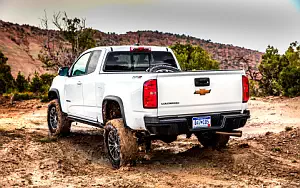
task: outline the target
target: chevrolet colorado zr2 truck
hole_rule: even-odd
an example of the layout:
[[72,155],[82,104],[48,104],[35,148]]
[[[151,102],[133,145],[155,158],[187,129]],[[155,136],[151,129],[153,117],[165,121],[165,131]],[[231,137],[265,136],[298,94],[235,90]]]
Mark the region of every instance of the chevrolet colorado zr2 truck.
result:
[[49,130],[52,135],[59,135],[69,133],[72,122],[79,122],[98,127],[104,128],[105,149],[113,167],[118,168],[126,162],[134,160],[141,145],[149,149],[152,140],[161,140],[167,143],[175,141],[178,135],[184,134],[190,137],[193,133],[204,147],[222,147],[226,145],[230,136],[241,136],[241,131],[234,130],[244,126],[250,115],[247,105],[249,98],[249,83],[244,71],[240,70],[214,71],[200,71],[182,72],[174,54],[170,48],[151,46],[112,46],[110,47],[97,47],[86,51],[80,55],[71,67],[60,68],[58,75],[54,79],[48,94],[50,101],[47,118]]

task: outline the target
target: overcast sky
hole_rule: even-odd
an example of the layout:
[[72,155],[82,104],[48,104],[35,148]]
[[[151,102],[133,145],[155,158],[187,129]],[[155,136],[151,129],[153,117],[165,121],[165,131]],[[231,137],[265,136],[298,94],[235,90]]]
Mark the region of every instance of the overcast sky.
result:
[[269,44],[278,48],[281,53],[285,51],[291,41],[300,41],[300,0],[126,0],[19,0],[0,0],[0,19],[6,21],[23,24],[27,24],[39,26],[39,18],[43,16],[45,8],[47,10],[49,17],[55,12],[60,11],[65,11],[71,16],[83,17],[87,19],[87,26],[106,32],[126,33],[126,31],[147,30],[156,30],[181,34],[185,34],[204,39],[210,39],[214,42],[225,43],[257,50],[264,51]]

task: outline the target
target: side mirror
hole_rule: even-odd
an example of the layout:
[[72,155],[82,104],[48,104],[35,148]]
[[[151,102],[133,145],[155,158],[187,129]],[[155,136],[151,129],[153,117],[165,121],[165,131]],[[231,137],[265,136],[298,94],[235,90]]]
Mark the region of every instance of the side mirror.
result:
[[61,67],[60,69],[59,67],[58,74],[60,76],[68,76],[69,67]]

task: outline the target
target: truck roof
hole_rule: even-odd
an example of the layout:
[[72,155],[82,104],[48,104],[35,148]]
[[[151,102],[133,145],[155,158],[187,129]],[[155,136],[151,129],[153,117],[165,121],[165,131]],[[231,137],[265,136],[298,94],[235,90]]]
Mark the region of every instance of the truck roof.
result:
[[153,51],[170,51],[170,48],[166,47],[158,46],[148,46],[142,45],[144,46],[128,45],[124,45],[120,46],[101,46],[93,48],[90,49],[85,52],[89,51],[100,50],[106,49],[112,51],[130,51],[131,48],[150,48],[152,52]]

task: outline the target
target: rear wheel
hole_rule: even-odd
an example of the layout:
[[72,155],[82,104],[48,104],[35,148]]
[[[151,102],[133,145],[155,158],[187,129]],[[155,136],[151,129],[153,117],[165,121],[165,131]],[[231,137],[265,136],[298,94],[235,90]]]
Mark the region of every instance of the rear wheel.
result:
[[51,136],[66,135],[70,133],[71,123],[71,121],[66,118],[68,117],[64,114],[62,112],[60,108],[59,103],[57,99],[53,99],[48,106],[47,116],[47,120],[48,124],[49,132]]
[[115,119],[108,121],[105,126],[104,139],[104,140],[106,152],[111,163],[114,169],[115,168],[120,168],[120,167],[128,162],[131,162],[136,160],[138,150],[138,146],[137,139],[132,131],[125,127],[122,119]]
[[197,133],[196,135],[198,139],[199,142],[205,147],[222,148],[224,148],[228,142],[230,137],[231,136],[226,135],[216,134],[213,132],[204,132],[200,133]]

